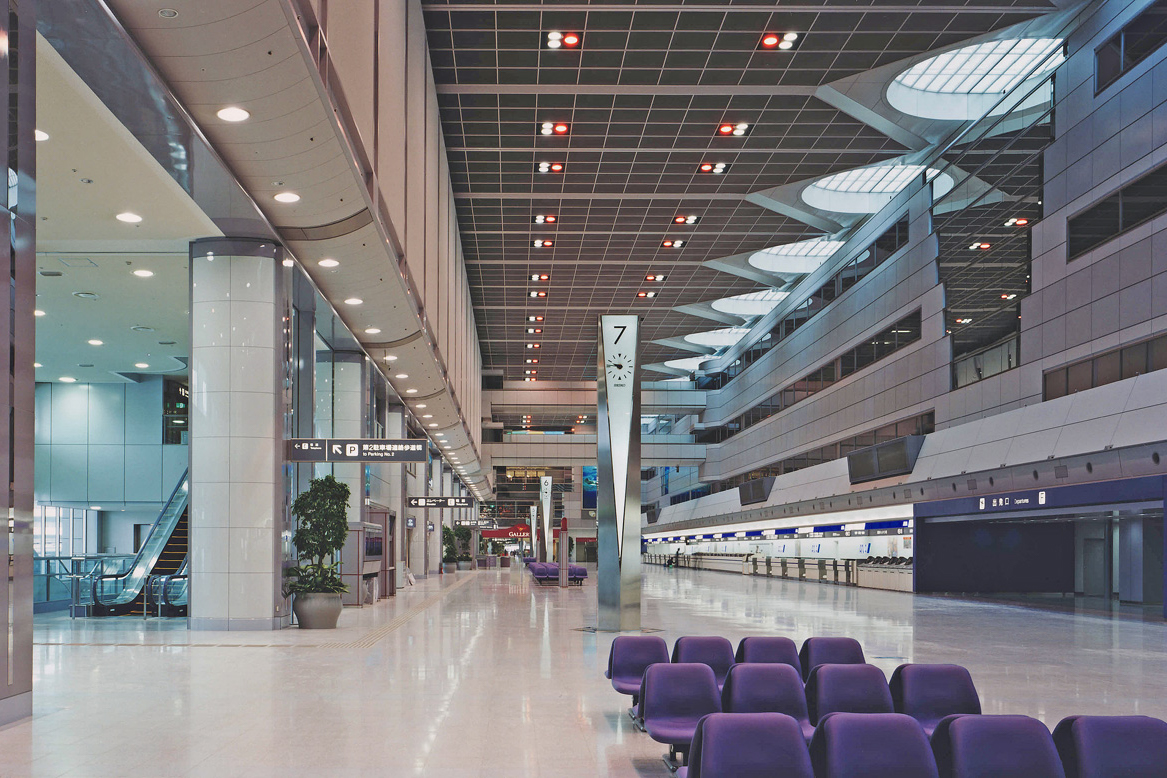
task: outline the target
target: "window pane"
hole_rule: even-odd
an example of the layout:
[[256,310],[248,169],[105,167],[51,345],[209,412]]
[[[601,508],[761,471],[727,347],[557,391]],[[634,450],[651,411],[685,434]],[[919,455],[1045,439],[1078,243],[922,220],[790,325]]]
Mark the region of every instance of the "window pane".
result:
[[1144,59],[1167,41],[1167,2],[1160,1],[1151,6],[1124,28],[1123,63],[1125,71]]
[[1167,166],[1163,166],[1126,186],[1122,192],[1122,230],[1130,229],[1167,210],[1167,199],[1164,194],[1167,190]]
[[1116,193],[1084,212],[1068,220],[1068,254],[1070,258],[1079,256],[1115,236],[1120,230],[1120,195]]
[[1142,343],[1122,349],[1122,379],[1130,378],[1145,372],[1147,368],[1147,343]]
[[1067,395],[1067,374],[1065,369],[1059,369],[1045,374],[1044,379],[1044,400],[1051,400]]
[[1108,40],[1096,53],[1096,91],[1101,91],[1116,80],[1123,71],[1121,45],[1121,33]]
[[1121,366],[1120,353],[1116,351],[1098,357],[1094,360],[1095,366],[1094,386],[1100,386],[1115,382],[1121,379]]
[[1068,367],[1067,384],[1067,389],[1068,393],[1073,393],[1086,390],[1092,388],[1093,368],[1093,361],[1090,360]]
[[1155,370],[1167,369],[1167,336],[1160,336],[1149,343],[1149,364],[1148,369],[1152,371]]

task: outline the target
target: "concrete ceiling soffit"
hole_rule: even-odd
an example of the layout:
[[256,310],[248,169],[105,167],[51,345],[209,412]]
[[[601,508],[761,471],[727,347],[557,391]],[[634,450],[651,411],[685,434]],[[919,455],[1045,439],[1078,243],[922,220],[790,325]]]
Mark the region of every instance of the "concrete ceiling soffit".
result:
[[775,287],[782,289],[797,281],[803,275],[788,273],[771,273],[755,267],[749,263],[749,259],[755,252],[746,252],[703,262],[706,267],[754,281],[767,287]]
[[711,356],[717,353],[717,349],[692,343],[684,339],[684,337],[672,337],[651,341],[653,344],[689,352],[703,356]]
[[673,307],[674,311],[701,318],[707,319],[730,326],[742,326],[750,321],[750,318],[735,315],[714,310],[711,303],[705,302]]

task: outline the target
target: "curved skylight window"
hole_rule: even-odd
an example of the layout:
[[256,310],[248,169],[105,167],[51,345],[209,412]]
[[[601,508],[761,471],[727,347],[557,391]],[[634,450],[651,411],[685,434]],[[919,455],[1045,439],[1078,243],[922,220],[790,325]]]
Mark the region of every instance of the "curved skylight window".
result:
[[721,312],[748,318],[764,315],[778,305],[789,294],[775,289],[767,289],[761,291],[738,295],[714,301],[709,305],[715,310]]
[[689,357],[670,360],[663,363],[668,367],[684,370],[688,372],[691,372],[699,369],[701,364],[708,360],[709,357],[700,356],[696,357]]
[[749,256],[749,264],[766,272],[789,274],[807,274],[817,269],[820,264],[832,255],[844,245],[843,241],[823,239],[814,239],[768,248]]
[[922,165],[912,164],[883,164],[848,170],[822,178],[806,187],[802,193],[803,200],[810,205],[821,210],[843,213],[874,213],[878,211],[925,172],[934,185],[934,197],[939,198],[951,191],[953,184],[952,178],[948,175]]
[[959,120],[978,119],[987,114],[999,114],[1048,102],[1052,94],[1047,84],[1026,97],[1030,89],[1021,89],[1016,102],[1001,97],[1025,83],[1033,86],[1064,62],[1063,40],[1051,38],[1024,38],[983,42],[944,53],[915,64],[896,77],[887,90],[887,101],[898,110],[908,114],[928,118]]
[[687,342],[716,349],[732,346],[748,334],[750,328],[742,327],[731,327],[716,330],[694,333],[683,336]]

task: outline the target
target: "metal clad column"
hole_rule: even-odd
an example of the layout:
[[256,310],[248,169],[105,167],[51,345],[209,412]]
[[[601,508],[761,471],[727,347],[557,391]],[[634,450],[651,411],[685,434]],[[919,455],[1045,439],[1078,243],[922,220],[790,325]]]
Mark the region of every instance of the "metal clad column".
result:
[[597,398],[598,435],[597,439],[598,489],[597,515],[598,543],[598,628],[604,631],[639,630],[641,625],[640,592],[640,367],[638,363],[639,320],[635,315],[609,315],[600,317],[600,335]]
[[538,552],[536,543],[537,539],[537,506],[532,505],[529,509],[530,513],[530,528],[531,556],[538,562]]
[[541,523],[542,535],[542,540],[539,545],[538,561],[545,562],[552,562],[551,496],[552,477],[543,475],[540,480],[540,503],[542,515]]

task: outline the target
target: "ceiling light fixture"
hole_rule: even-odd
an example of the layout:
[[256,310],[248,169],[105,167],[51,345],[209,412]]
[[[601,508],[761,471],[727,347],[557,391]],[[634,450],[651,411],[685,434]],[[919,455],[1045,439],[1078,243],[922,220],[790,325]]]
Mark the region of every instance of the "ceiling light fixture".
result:
[[407,395],[408,394],[416,394],[418,390],[415,388],[411,388],[406,390]]
[[526,346],[527,349],[537,349],[541,347],[541,344],[537,343],[527,343]]
[[553,240],[547,239],[534,239],[532,242],[532,246],[536,248],[548,248],[553,246]]
[[777,34],[768,33],[763,35],[759,45],[762,49],[771,49],[776,48],[781,41],[781,39]]
[[140,362],[139,363],[135,363],[135,367],[139,369],[145,369],[149,368],[149,363]]
[[408,374],[402,373],[400,373],[395,375],[396,380],[397,379],[407,379],[409,378]]
[[646,275],[645,280],[651,282],[663,282],[667,278],[663,275],[655,274]]
[[143,220],[141,216],[132,212],[121,212],[115,216],[116,219],[124,223],[134,224],[139,223]]
[[657,292],[653,291],[641,291],[637,293],[637,298],[653,298],[657,296]]
[[65,383],[73,383],[77,380],[75,378],[66,376],[65,376],[59,378],[59,381]]
[[750,125],[746,123],[740,123],[734,124],[729,123],[718,126],[718,135],[725,136],[743,136],[749,134]]
[[375,335],[380,333],[382,331],[378,328],[374,327],[364,329],[365,334]]
[[1010,293],[1008,294],[1002,294],[1000,299],[1007,300],[1012,300],[1017,297],[1017,293]]
[[324,258],[319,261],[318,264],[321,267],[328,268],[332,268],[336,267],[340,264],[337,259],[331,258]]
[[359,298],[354,297],[343,300],[346,305],[352,305],[354,306],[363,304],[363,300]]
[[569,125],[562,122],[555,123],[551,122],[543,122],[540,127],[540,134],[547,136],[552,135],[566,135],[569,131]]
[[726,163],[719,162],[717,163],[702,163],[698,169],[700,173],[715,174],[722,174],[726,171],[728,167]]
[[38,317],[42,317],[46,315],[46,312],[42,310],[38,309],[34,311],[34,316]]
[[544,291],[533,291],[529,293],[529,297],[536,298],[543,298],[548,294]]
[[548,223],[547,224],[555,223],[557,220],[556,216],[551,214],[538,214],[533,217],[533,223],[538,224]]
[[540,328],[527,328],[527,334],[542,334],[543,330]]
[[104,345],[103,341],[99,339],[89,339],[87,344],[94,346],[99,346]]
[[293,192],[281,192],[273,196],[275,200],[282,203],[293,203],[297,202],[301,199],[299,195]]
[[217,116],[224,121],[235,123],[244,121],[250,118],[251,113],[242,108],[235,106],[227,106],[217,111]]
[[399,358],[395,355],[385,355],[383,358],[384,361],[391,362],[395,361]]
[[41,363],[35,362],[34,362],[34,368],[40,368],[44,366]]
[[665,240],[661,242],[662,248],[674,248],[678,249],[683,247],[686,241],[682,240]]
[[673,223],[680,225],[682,224],[693,225],[697,224],[700,220],[700,216],[696,215],[678,215],[673,218]]
[[528,322],[540,322],[544,321],[544,316],[528,316]]
[[987,250],[991,248],[991,244],[984,242],[973,242],[969,247],[970,250]]
[[47,141],[50,137],[48,133],[37,128],[34,132],[34,137],[35,141],[40,142]]
[[145,278],[151,277],[155,274],[152,271],[145,269],[138,269],[133,271],[133,275],[138,277]]

